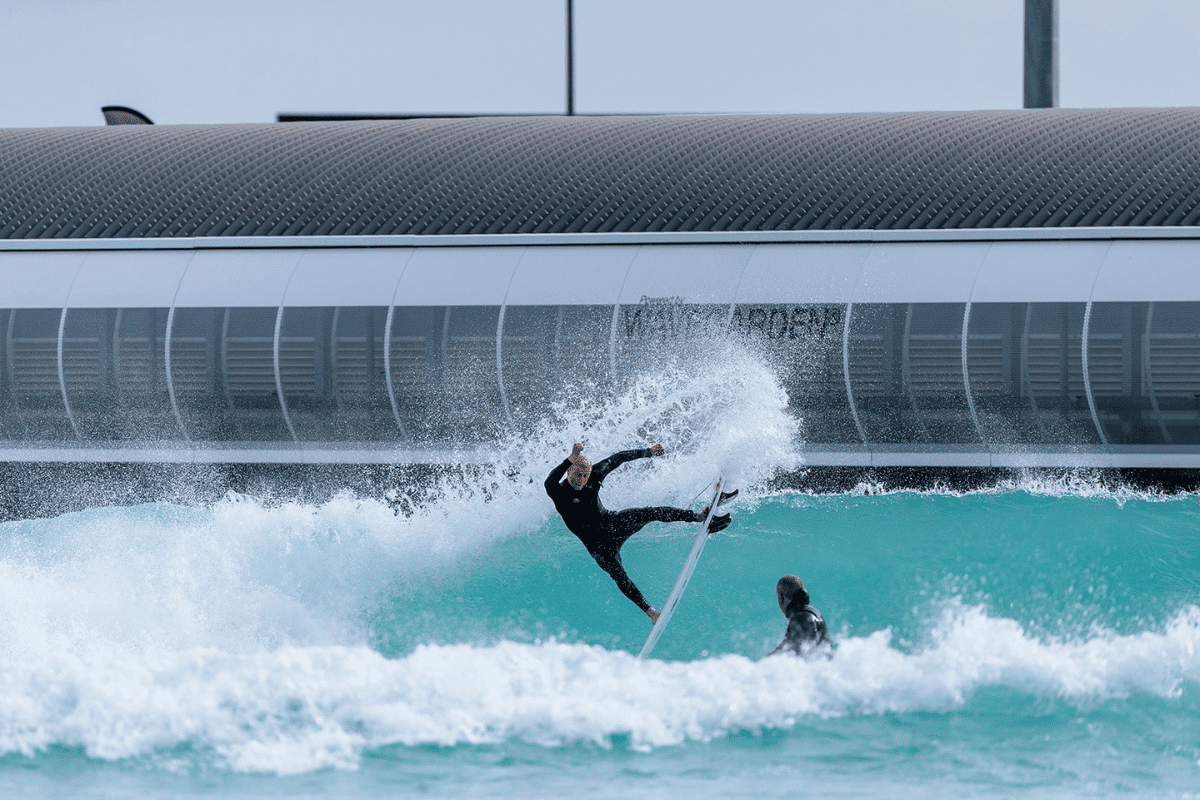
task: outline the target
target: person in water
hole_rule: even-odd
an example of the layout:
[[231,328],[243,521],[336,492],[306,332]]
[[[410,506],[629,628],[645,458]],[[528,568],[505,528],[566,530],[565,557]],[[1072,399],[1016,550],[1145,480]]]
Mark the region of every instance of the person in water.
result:
[[[618,466],[635,459],[664,456],[664,449],[660,443],[650,448],[621,451],[593,465],[582,454],[583,444],[575,444],[569,457],[551,471],[545,482],[545,489],[569,530],[578,537],[601,568],[611,576],[624,595],[634,603],[653,621],[657,621],[658,611],[651,606],[627,574],[621,562],[620,549],[629,538],[651,522],[704,522],[710,509],[699,512],[671,507],[653,507],[635,508],[614,512],[605,508],[600,501],[599,492],[607,475]],[[730,515],[714,515],[709,532],[721,531],[730,524]],[[737,495],[736,491],[722,495],[719,502],[724,502]]]
[[789,620],[784,640],[770,654],[789,654],[808,659],[817,656],[832,658],[832,642],[825,622],[820,612],[810,604],[810,596],[799,577],[792,575],[786,575],[779,579],[776,589],[777,599],[780,609]]

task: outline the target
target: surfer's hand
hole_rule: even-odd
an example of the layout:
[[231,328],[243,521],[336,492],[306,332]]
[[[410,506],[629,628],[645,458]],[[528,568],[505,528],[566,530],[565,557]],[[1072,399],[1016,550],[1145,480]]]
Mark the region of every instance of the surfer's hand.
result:
[[652,607],[646,611],[647,615],[653,623],[657,623],[660,615],[658,611]]
[[661,444],[656,444],[650,448],[652,456],[659,457],[663,456],[665,454],[665,450]]
[[581,455],[584,449],[582,443],[577,443],[573,445],[571,452],[571,459],[574,459]]

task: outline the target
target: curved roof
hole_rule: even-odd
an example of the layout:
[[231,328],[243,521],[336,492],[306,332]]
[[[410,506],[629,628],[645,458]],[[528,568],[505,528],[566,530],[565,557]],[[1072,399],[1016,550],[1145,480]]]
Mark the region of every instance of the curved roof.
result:
[[489,118],[256,125],[156,126],[0,130],[0,239],[612,232],[849,230],[1133,226],[1190,226],[1200,224],[1200,109],[1057,110],[825,115]]

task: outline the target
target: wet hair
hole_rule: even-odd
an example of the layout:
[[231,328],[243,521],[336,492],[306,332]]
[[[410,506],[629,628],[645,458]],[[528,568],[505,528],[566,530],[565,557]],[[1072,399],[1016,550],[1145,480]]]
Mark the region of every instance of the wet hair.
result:
[[785,575],[779,579],[776,586],[777,598],[781,611],[786,615],[790,616],[790,611],[800,609],[810,604],[810,595],[804,587],[802,580],[794,575]]

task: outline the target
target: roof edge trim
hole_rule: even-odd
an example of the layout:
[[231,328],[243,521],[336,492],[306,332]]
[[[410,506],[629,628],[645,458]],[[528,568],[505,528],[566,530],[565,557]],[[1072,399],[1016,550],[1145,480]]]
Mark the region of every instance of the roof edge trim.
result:
[[553,246],[573,245],[818,243],[939,242],[1188,239],[1200,239],[1200,227],[1112,227],[912,230],[815,230],[793,231],[593,233],[550,234],[485,234],[463,235],[299,236],[88,239],[0,239],[0,251],[215,249],[383,247]]

